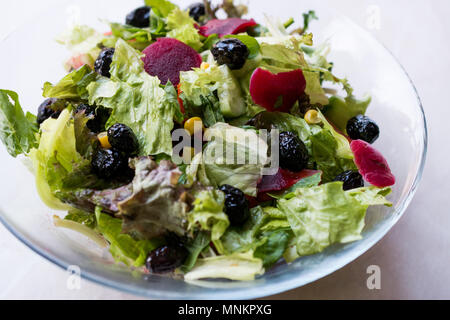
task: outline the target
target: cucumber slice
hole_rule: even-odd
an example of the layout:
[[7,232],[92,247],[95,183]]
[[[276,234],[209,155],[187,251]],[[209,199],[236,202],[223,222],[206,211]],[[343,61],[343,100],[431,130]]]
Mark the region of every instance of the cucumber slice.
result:
[[218,91],[218,97],[219,95],[221,113],[227,118],[235,118],[240,116],[246,113],[246,105],[241,88],[238,81],[234,76],[232,72],[226,65],[219,66],[219,68],[223,76],[224,82],[219,86]]

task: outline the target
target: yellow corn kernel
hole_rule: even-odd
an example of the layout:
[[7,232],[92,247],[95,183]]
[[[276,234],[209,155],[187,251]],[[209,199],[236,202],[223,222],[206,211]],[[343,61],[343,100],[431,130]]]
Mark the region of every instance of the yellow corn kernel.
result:
[[201,118],[197,117],[194,117],[189,119],[185,122],[184,127],[189,133],[191,135],[193,135],[197,132],[199,132],[203,130],[204,128],[203,123]]
[[101,132],[98,136],[98,139],[102,147],[102,148],[106,149],[110,149],[112,147],[108,139],[108,136],[106,132],[102,133]]
[[205,62],[202,62],[201,67],[201,69],[205,70],[209,68],[210,66],[210,64]]
[[304,120],[309,124],[317,124],[321,123],[321,119],[320,119],[317,111],[315,110],[309,110],[305,115]]

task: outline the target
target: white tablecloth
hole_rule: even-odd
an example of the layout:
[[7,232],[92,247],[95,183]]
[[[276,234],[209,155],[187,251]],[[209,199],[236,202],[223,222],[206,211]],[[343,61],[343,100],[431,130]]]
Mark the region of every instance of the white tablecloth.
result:
[[[345,14],[365,28],[370,28],[375,37],[385,44],[404,65],[417,87],[424,104],[428,120],[430,135],[429,155],[423,180],[417,194],[403,218],[381,242],[357,260],[334,274],[307,286],[278,295],[273,298],[296,299],[437,299],[450,298],[450,232],[449,185],[450,149],[449,130],[450,108],[448,94],[450,70],[450,44],[448,35],[450,31],[450,2],[446,0],[425,1],[421,0],[374,0],[370,1],[352,0],[329,1],[321,0]],[[82,280],[81,290],[67,290],[67,273],[31,251],[0,226],[0,298],[43,299],[133,299],[137,298]],[[0,39],[29,15],[53,0],[3,1],[0,5]],[[378,265],[381,269],[381,290],[368,290],[366,283],[368,277],[367,268],[371,265]],[[380,12],[380,23],[367,18],[375,10]]]

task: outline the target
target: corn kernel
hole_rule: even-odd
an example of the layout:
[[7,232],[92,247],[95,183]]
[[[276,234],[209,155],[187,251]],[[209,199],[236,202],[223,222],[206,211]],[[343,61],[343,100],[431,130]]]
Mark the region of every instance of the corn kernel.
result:
[[199,132],[203,130],[204,128],[202,119],[198,117],[194,117],[189,119],[185,122],[184,127],[189,133],[190,135],[194,135],[197,132]]
[[98,136],[98,139],[102,147],[102,148],[106,149],[110,149],[112,147],[108,139],[108,136],[106,132],[102,133],[101,132]]
[[201,67],[201,69],[205,70],[209,68],[210,66],[210,64],[205,62],[202,62]]
[[305,115],[304,120],[309,124],[317,124],[321,123],[321,119],[320,119],[317,111],[315,110],[309,110]]

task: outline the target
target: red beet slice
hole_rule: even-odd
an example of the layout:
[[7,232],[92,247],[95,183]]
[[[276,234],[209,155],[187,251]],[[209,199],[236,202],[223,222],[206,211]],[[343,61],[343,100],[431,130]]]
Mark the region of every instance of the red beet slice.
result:
[[375,186],[380,188],[387,187],[394,185],[396,181],[395,177],[392,173],[390,168],[386,160],[381,153],[374,148],[367,142],[360,140],[353,140],[350,145],[355,157],[355,162],[361,174],[366,181]]
[[161,81],[162,84],[166,84],[169,80],[175,87],[180,83],[180,71],[188,71],[194,68],[199,68],[202,62],[201,56],[193,49],[184,43],[172,38],[159,38],[158,40],[143,51],[144,55],[143,59],[146,72],[153,76],[157,76]]
[[296,173],[286,170],[279,168],[278,172],[274,175],[270,176],[263,176],[262,180],[258,183],[258,201],[268,201],[274,199],[267,194],[271,192],[276,192],[285,190],[293,186],[298,182],[303,179],[310,177],[321,172],[316,170],[304,170],[300,172]]
[[257,25],[257,24],[253,19],[249,20],[237,18],[230,18],[228,19],[217,19],[211,20],[204,25],[199,28],[200,34],[207,37],[213,34],[217,34],[221,37],[232,34],[236,34],[244,32],[250,27]]
[[299,98],[302,96],[306,88],[306,81],[301,69],[275,74],[271,73],[270,71],[259,68],[256,69],[251,78],[250,85],[250,91],[253,101],[257,104],[272,112],[276,111],[281,112],[288,112]]

